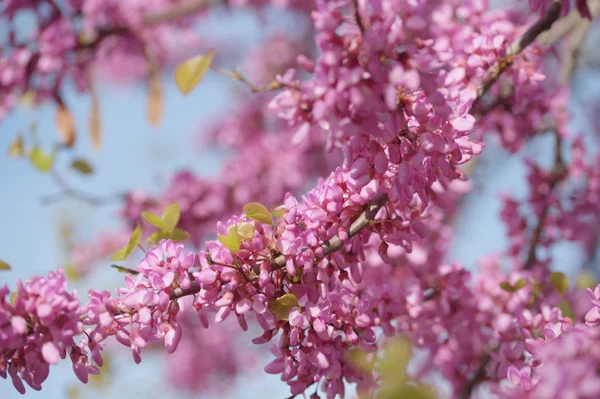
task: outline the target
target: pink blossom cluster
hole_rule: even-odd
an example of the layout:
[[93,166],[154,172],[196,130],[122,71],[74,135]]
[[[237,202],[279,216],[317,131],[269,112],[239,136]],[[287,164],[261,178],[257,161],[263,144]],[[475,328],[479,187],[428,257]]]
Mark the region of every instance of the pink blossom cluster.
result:
[[[596,237],[598,175],[596,164],[585,159],[582,140],[573,140],[571,160],[561,153],[567,136],[566,90],[545,84],[544,50],[531,46],[519,55],[506,53],[528,24],[521,14],[488,9],[485,1],[416,2],[407,0],[317,1],[312,15],[319,54],[296,59],[310,77],[302,81],[291,68],[277,76],[283,88],[268,104],[281,120],[272,121],[251,105],[214,129],[213,140],[234,147],[239,156],[226,165],[219,181],[201,180],[186,172],[176,175],[167,191],[158,198],[132,192],[123,215],[134,223],[143,209],[158,210],[175,200],[181,207],[180,227],[190,232],[196,246],[215,223],[219,239],[206,241],[197,254],[167,239],[147,250],[134,275],[128,275],[114,297],[109,291],[88,291],[89,303],[82,307],[66,293],[61,273],[18,286],[16,302],[1,302],[3,378],[10,375],[19,390],[22,378],[36,389],[46,377],[49,363],[66,356],[67,344],[80,380],[102,362],[100,352],[111,337],[131,350],[135,363],[141,362],[141,352],[154,342],[162,343],[169,353],[188,348],[205,348],[214,362],[190,358],[187,350],[175,357],[199,370],[198,375],[178,372],[173,377],[195,390],[193,381],[210,381],[220,369],[233,377],[239,368],[229,348],[231,335],[223,336],[213,325],[233,321],[245,332],[253,323],[260,329],[253,343],[270,343],[273,358],[264,371],[281,376],[295,396],[315,385],[329,398],[344,396],[347,383],[356,383],[360,392],[374,392],[380,376],[357,369],[350,358],[354,348],[374,355],[386,337],[404,334],[425,354],[411,375],[421,382],[443,376],[452,397],[470,397],[482,387],[492,396],[541,398],[576,397],[591,398],[600,396],[598,330],[600,319],[600,287],[588,292],[591,302],[584,323],[566,317],[559,307],[568,294],[551,273],[551,247],[561,240],[574,240],[592,248],[590,237]],[[533,134],[547,130],[547,122],[556,133],[555,164],[550,170],[528,160],[529,195],[523,202],[507,196],[501,216],[508,226],[509,246],[504,254],[483,258],[475,279],[461,264],[445,262],[451,232],[450,219],[470,185],[460,167],[482,151],[486,131],[497,130],[505,147],[516,152],[531,135],[516,136],[525,130]],[[279,217],[249,215],[227,216],[258,197],[270,207],[283,199]],[[329,174],[309,163],[312,155],[322,157],[323,148],[342,150],[343,162]],[[502,67],[506,70],[486,96],[481,98],[481,85]],[[308,179],[321,174],[315,188],[297,197]],[[30,333],[47,327],[46,319],[59,335]],[[78,347],[72,343],[74,334],[86,335]],[[52,309],[40,312],[39,304],[51,301]],[[533,8],[545,8],[545,3],[531,2]]]
[[82,313],[82,308],[76,296],[76,292],[70,293],[66,290],[66,279],[61,269],[57,272],[49,272],[47,277],[36,277],[24,282],[18,281],[16,291],[11,292],[6,285],[0,288],[0,376],[6,379],[10,377],[15,388],[22,394],[26,391],[23,381],[36,390],[40,390],[49,373],[49,367],[68,355],[73,364],[73,369],[78,378],[84,383],[88,381],[88,374],[95,374],[99,372],[95,365],[102,366],[102,359],[95,347],[84,343],[76,344],[75,337],[83,331],[83,325],[79,318]]

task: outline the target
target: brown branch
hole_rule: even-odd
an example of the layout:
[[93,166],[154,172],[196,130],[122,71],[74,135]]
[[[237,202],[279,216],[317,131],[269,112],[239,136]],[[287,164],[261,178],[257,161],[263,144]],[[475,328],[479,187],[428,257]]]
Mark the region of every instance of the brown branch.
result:
[[364,34],[365,30],[365,27],[363,23],[361,18],[359,9],[358,0],[352,0],[353,5],[354,9],[354,16],[357,24],[362,34]]
[[518,39],[507,49],[505,57],[497,61],[488,74],[484,78],[477,88],[477,97],[473,103],[473,107],[477,104],[480,99],[499,78],[504,71],[514,63],[515,56],[524,50],[528,46],[543,32],[549,30],[555,21],[559,18],[562,4],[561,0],[555,0],[550,6],[544,16],[537,21]]
[[[362,230],[367,227],[379,211],[385,204],[388,200],[387,194],[383,193],[378,193],[367,205],[366,209],[360,215],[351,225],[348,231],[348,238],[352,238]],[[324,251],[324,256],[326,256],[341,249],[344,244],[337,235],[336,235],[321,245],[321,247]],[[271,260],[271,265],[274,271],[286,265],[286,259],[285,255],[280,255]],[[320,258],[316,257],[318,261]]]

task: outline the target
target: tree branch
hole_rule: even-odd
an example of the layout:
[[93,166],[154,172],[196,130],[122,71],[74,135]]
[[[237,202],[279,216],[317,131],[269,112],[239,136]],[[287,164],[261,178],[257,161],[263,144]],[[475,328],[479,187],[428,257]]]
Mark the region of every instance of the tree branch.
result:
[[477,97],[473,103],[473,107],[477,104],[480,99],[499,78],[504,71],[513,64],[515,56],[521,52],[534,41],[542,33],[550,29],[554,22],[559,18],[562,4],[561,0],[555,0],[550,6],[544,16],[537,21],[518,39],[507,49],[505,57],[497,61],[488,74],[484,78],[477,88]]

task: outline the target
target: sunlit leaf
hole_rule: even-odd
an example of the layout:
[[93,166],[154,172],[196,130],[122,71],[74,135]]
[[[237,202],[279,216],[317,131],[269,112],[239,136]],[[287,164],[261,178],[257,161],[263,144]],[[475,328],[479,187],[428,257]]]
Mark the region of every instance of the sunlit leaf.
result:
[[180,91],[184,94],[188,94],[201,80],[210,66],[214,55],[214,51],[211,51],[205,55],[196,56],[178,65],[175,71],[175,82]]
[[233,226],[229,227],[227,235],[218,235],[218,240],[229,249],[233,252],[236,252],[240,250],[241,242],[240,238],[237,232],[237,226],[233,225]]
[[554,288],[562,295],[563,295],[567,292],[569,284],[569,282],[567,277],[564,273],[560,272],[552,272],[550,276],[550,281]]
[[163,219],[156,215],[152,213],[147,211],[143,211],[141,215],[143,219],[153,226],[154,226],[162,230],[167,230],[167,226]]
[[19,134],[15,140],[10,146],[8,150],[8,155],[11,157],[22,157],[24,154],[24,142],[22,134],[19,133]]
[[280,206],[276,207],[271,210],[271,214],[276,218],[280,218],[284,215],[285,211],[286,210],[284,206]]
[[162,215],[162,219],[165,223],[166,229],[169,233],[173,232],[179,221],[180,217],[180,207],[178,203],[172,203],[163,209]]
[[171,239],[175,241],[185,241],[189,239],[190,235],[185,231],[179,228],[175,228],[173,232],[170,236],[170,240]]
[[289,316],[290,311],[294,308],[298,306],[298,298],[293,294],[289,293],[283,295],[280,297],[270,300],[269,305],[269,309],[274,316],[279,320],[287,321]]
[[161,81],[160,74],[153,68],[150,76],[148,82],[148,110],[148,120],[153,126],[157,126],[160,122],[162,114],[162,98]]
[[237,233],[241,240],[242,239],[250,239],[254,237],[255,228],[253,224],[251,223],[244,222],[242,223],[237,224]]
[[9,270],[11,270],[11,267],[7,262],[0,260],[0,271]]
[[140,241],[142,231],[139,223],[138,223],[131,236],[127,246],[115,252],[111,258],[112,261],[122,261],[126,259],[133,251],[138,245]]
[[557,306],[558,306],[561,311],[563,317],[568,317],[572,319],[573,320],[575,320],[574,312],[573,311],[571,305],[568,301],[563,299],[563,300],[559,302]]
[[60,105],[57,110],[55,120],[57,129],[64,145],[70,147],[74,145],[76,136],[75,133],[75,127],[73,119],[71,114],[68,109],[64,105]]
[[20,99],[21,105],[25,107],[26,108],[32,108],[35,103],[36,93],[34,90],[30,89],[23,93]]
[[100,149],[102,136],[101,127],[100,108],[99,101],[95,92],[92,89],[91,94],[91,102],[89,118],[88,125],[92,145],[96,150]]
[[53,155],[47,155],[41,148],[35,148],[29,153],[29,157],[32,163],[39,171],[43,172],[47,172],[52,168],[55,156]]
[[254,220],[267,224],[272,225],[273,223],[273,218],[271,214],[267,208],[263,205],[259,203],[254,202],[244,205],[243,209],[246,216]]
[[518,291],[525,286],[526,282],[525,278],[521,278],[513,285],[507,282],[504,282],[500,283],[500,287],[504,290],[508,292],[514,293]]
[[590,288],[593,289],[597,284],[596,278],[593,272],[586,270],[584,270],[577,276],[575,284],[578,289],[585,290],[586,288]]
[[72,264],[68,264],[63,267],[65,275],[68,280],[75,281],[79,280],[83,277],[79,270],[77,270]]
[[93,167],[85,160],[81,158],[80,158],[73,160],[71,164],[71,168],[77,171],[82,174],[87,175],[93,173]]

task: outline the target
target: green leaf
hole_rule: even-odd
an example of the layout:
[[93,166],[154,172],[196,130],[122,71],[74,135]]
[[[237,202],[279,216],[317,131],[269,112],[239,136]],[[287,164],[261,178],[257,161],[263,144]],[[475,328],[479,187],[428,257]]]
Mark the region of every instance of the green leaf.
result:
[[36,147],[30,152],[29,157],[32,163],[39,171],[43,172],[47,172],[52,168],[55,156],[54,154],[48,155],[41,149]]
[[144,211],[142,213],[142,218],[150,224],[162,230],[167,230],[167,226],[163,219],[160,217],[150,212]]
[[272,225],[273,223],[273,218],[271,214],[267,208],[263,205],[259,203],[254,202],[246,204],[243,208],[245,215],[251,219],[267,224]]
[[237,225],[234,225],[228,228],[228,235],[219,235],[218,240],[229,249],[233,252],[236,252],[240,250],[241,242],[240,238],[237,232]]
[[173,232],[169,238],[175,241],[185,241],[189,239],[190,237],[189,233],[179,228],[175,228]]
[[552,272],[550,276],[550,281],[554,288],[562,295],[563,295],[567,292],[569,284],[569,282],[567,277],[564,273],[560,272]]
[[71,168],[77,171],[82,174],[87,175],[93,173],[93,168],[86,160],[79,158],[74,160],[71,164]]
[[140,241],[142,231],[139,223],[138,223],[131,236],[127,246],[115,252],[111,258],[111,261],[122,261],[126,259],[133,251],[138,245]]
[[558,306],[561,311],[563,317],[568,317],[572,319],[572,320],[576,320],[575,319],[574,313],[570,304],[568,301],[563,299],[563,300],[559,302],[557,306]]
[[210,66],[215,53],[212,50],[205,55],[196,56],[178,65],[175,71],[175,82],[180,91],[186,96],[201,80]]
[[164,208],[162,215],[162,219],[165,225],[165,230],[172,234],[179,221],[180,217],[180,207],[178,203],[173,203]]
[[239,238],[243,240],[246,239],[250,239],[254,237],[255,228],[253,224],[247,222],[243,222],[236,225],[236,230]]
[[11,266],[8,263],[1,260],[0,261],[0,271],[9,270],[11,270]]
[[22,157],[24,154],[24,142],[23,137],[21,133],[19,133],[17,137],[13,143],[10,146],[8,150],[8,155],[15,158]]
[[271,209],[271,214],[276,218],[280,218],[284,215],[286,210],[284,206],[282,204],[281,206],[275,207]]
[[274,316],[279,320],[287,321],[291,310],[298,305],[298,298],[293,294],[289,293],[281,296],[281,297],[273,299],[269,302],[269,309]]
[[500,287],[504,290],[508,292],[514,293],[518,291],[525,286],[526,282],[525,278],[521,278],[513,285],[507,282],[504,282],[500,283]]

